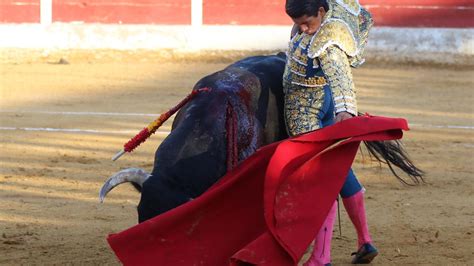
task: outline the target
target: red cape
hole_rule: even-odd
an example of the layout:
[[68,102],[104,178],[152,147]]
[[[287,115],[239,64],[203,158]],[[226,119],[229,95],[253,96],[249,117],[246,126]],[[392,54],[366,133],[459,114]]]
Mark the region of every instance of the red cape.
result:
[[402,137],[402,130],[408,130],[407,120],[379,117],[364,116],[353,118],[322,129],[263,147],[226,175],[206,192],[194,200],[120,233],[109,235],[108,242],[121,262],[127,265],[240,265],[244,262],[259,265],[296,265],[317,233],[339,192],[344,182],[362,140],[383,140],[398,139]]

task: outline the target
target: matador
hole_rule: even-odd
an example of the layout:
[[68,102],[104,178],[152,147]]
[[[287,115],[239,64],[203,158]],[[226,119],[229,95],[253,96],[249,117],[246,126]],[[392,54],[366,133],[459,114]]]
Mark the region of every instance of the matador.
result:
[[[359,66],[364,63],[363,52],[367,42],[369,31],[373,24],[372,18],[369,12],[360,5],[357,0],[286,0],[286,12],[292,19],[295,24],[293,28],[291,38],[287,52],[287,61],[283,79],[283,83],[285,98],[285,117],[287,130],[290,136],[298,135],[324,127],[358,114],[355,88],[351,69]],[[378,253],[372,242],[369,232],[366,218],[363,194],[364,190],[351,168],[340,192],[344,205],[357,232],[358,238],[357,252],[353,253],[352,263],[370,263]],[[331,265],[330,246],[337,205],[336,199],[323,225],[316,236],[311,257],[304,265]]]

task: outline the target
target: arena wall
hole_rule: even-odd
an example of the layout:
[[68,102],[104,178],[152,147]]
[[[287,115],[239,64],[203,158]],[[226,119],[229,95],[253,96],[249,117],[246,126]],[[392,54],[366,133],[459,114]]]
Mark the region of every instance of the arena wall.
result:
[[[282,50],[286,47],[292,22],[284,13],[284,0],[78,0],[0,0],[0,48],[67,49],[172,49],[185,52],[207,50]],[[474,55],[474,0],[360,0],[361,4],[373,14],[376,26],[371,34],[367,51],[380,59],[394,60],[433,61],[448,63],[470,63]]]

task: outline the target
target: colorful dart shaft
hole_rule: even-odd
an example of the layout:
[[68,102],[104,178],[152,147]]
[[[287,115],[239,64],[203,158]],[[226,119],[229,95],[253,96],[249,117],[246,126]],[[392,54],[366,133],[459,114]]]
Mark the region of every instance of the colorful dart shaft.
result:
[[112,160],[115,161],[126,152],[131,152],[137,147],[148,139],[151,135],[155,133],[158,128],[183,106],[199,93],[205,91],[211,91],[206,87],[196,90],[194,90],[175,106],[169,110],[165,113],[161,114],[157,119],[152,122],[146,127],[141,130],[137,135],[124,144],[124,148],[113,157]]

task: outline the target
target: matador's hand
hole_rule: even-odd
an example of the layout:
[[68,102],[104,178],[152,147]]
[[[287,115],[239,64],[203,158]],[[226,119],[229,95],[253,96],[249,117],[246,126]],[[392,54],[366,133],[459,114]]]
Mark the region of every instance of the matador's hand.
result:
[[335,123],[348,119],[353,117],[353,115],[347,112],[341,112],[337,114],[335,118]]

